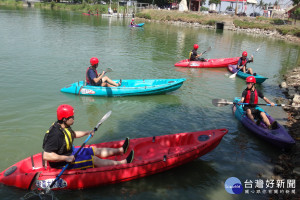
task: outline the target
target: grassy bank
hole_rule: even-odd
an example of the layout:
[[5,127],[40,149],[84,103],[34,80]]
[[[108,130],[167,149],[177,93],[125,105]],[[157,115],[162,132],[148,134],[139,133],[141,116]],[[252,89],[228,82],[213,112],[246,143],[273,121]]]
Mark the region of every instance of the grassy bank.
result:
[[249,17],[242,17],[225,15],[211,14],[204,14],[196,12],[185,12],[162,10],[144,10],[141,12],[136,14],[137,17],[143,18],[151,20],[168,21],[179,21],[191,23],[197,23],[205,25],[213,25],[217,22],[231,21],[237,27],[243,28],[245,29],[249,28],[253,29],[256,28],[266,30],[276,30],[283,35],[289,34],[295,36],[300,37],[300,27],[296,25],[287,25],[283,20],[279,19],[272,19],[264,17],[251,18]]
[[[108,13],[108,6],[110,5],[102,5],[98,4],[92,5],[85,2],[81,4],[58,3],[52,2],[46,2],[40,3],[42,2],[38,2],[34,4],[35,9],[36,8],[50,9],[59,10],[65,10],[83,12],[88,12],[88,10],[90,10],[95,14],[98,9],[99,14]],[[21,1],[16,2],[15,0],[0,0],[0,5],[10,6],[19,7],[23,7],[23,2]],[[119,13],[125,13],[127,8],[123,6],[119,6]],[[117,5],[118,4],[114,3],[111,8],[114,10],[115,8],[117,11]]]

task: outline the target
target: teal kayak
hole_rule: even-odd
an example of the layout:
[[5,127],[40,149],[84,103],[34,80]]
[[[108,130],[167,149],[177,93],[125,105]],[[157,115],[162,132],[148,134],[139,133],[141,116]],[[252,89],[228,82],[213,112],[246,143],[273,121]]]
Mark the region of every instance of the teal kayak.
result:
[[233,72],[233,74],[237,72],[237,76],[239,76],[241,78],[245,79],[250,76],[254,76],[256,78],[256,82],[258,83],[262,83],[267,79],[269,79],[265,77],[257,74],[256,75],[252,75],[247,73],[243,73],[242,71],[238,71],[237,69],[237,65],[228,65],[228,69],[232,74]]
[[[115,96],[127,96],[144,95],[148,95],[161,94],[173,91],[179,89],[183,83],[187,79],[181,78],[183,79],[144,79],[122,80],[122,85],[118,87],[107,87],[95,86],[85,85],[85,81],[81,81],[73,83],[61,89],[61,92],[69,93],[74,94],[80,95],[101,96],[106,96],[110,97]],[[119,82],[119,80],[114,80],[115,82]]]

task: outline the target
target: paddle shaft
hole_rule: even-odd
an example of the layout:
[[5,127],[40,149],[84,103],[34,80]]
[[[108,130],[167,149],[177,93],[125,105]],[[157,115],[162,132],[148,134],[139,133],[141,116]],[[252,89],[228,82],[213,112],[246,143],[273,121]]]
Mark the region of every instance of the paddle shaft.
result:
[[[69,167],[70,163],[67,163],[65,166],[55,179],[51,184],[49,188],[51,189],[54,185],[59,179],[60,177],[68,167]],[[99,127],[103,122],[104,121],[110,116],[111,112],[110,110],[100,121],[93,130],[95,132],[97,131]],[[78,150],[74,155],[75,159],[76,157],[81,150],[92,136],[91,132],[88,137],[81,146]]]

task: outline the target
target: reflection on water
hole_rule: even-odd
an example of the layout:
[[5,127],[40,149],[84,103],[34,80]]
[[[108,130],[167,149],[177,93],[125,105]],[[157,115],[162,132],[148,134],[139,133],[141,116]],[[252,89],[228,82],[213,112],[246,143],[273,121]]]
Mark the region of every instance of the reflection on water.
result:
[[[251,134],[233,117],[230,106],[217,108],[211,104],[211,100],[217,98],[232,100],[241,94],[246,87],[244,80],[239,78],[229,79],[227,69],[191,69],[174,67],[174,63],[186,58],[195,43],[200,44],[199,53],[212,46],[212,50],[205,54],[204,58],[222,58],[239,56],[245,49],[250,54],[260,46],[260,50],[254,55],[254,63],[249,66],[256,72],[270,79],[258,86],[270,100],[283,95],[278,87],[282,73],[299,63],[299,46],[260,36],[226,31],[221,32],[202,29],[147,22],[143,28],[129,29],[130,19],[104,18],[93,16],[85,16],[80,13],[48,10],[28,9],[13,10],[1,7],[0,12],[0,45],[0,60],[2,68],[0,106],[1,106],[0,121],[1,138],[0,167],[1,171],[16,162],[40,151],[44,134],[56,117],[56,110],[59,104],[69,104],[75,107],[75,117],[74,130],[92,130],[107,111],[112,110],[112,115],[101,126],[89,143],[96,143],[123,139],[128,136],[133,138],[219,128],[228,128],[229,132],[216,149],[191,163],[169,171],[141,179],[114,185],[79,191],[56,191],[59,199],[96,199],[100,198],[105,199],[207,199],[264,199],[263,195],[258,197],[249,195],[236,196],[228,195],[223,186],[227,178],[234,176],[243,181],[256,178],[258,173],[269,175],[272,170],[270,159],[277,157],[280,151]],[[113,79],[150,79],[183,78],[187,79],[180,89],[165,95],[107,98],[72,95],[59,92],[61,88],[73,82],[85,79],[86,69],[89,65],[89,59],[95,56],[99,58],[100,62],[98,72],[110,66],[113,70],[108,76]],[[27,191],[0,185],[1,199],[14,199],[24,196]],[[265,108],[275,118],[281,118],[284,114],[281,108]],[[75,139],[75,145],[81,145],[85,138]],[[21,75],[21,79],[16,81],[16,74]]]

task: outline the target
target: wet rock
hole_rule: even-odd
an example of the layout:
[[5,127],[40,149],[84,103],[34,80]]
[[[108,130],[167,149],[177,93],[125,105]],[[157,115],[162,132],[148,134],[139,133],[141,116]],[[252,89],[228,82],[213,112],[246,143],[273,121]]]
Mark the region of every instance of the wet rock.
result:
[[274,168],[274,173],[277,174],[281,174],[284,170],[284,168],[279,165],[275,165]]
[[295,169],[294,167],[293,174],[295,174],[296,176],[300,176],[300,167],[296,167]]
[[293,103],[298,104],[300,104],[300,95],[299,94],[295,94],[293,99]]
[[286,89],[287,87],[287,83],[286,82],[282,82],[280,86],[281,88]]

